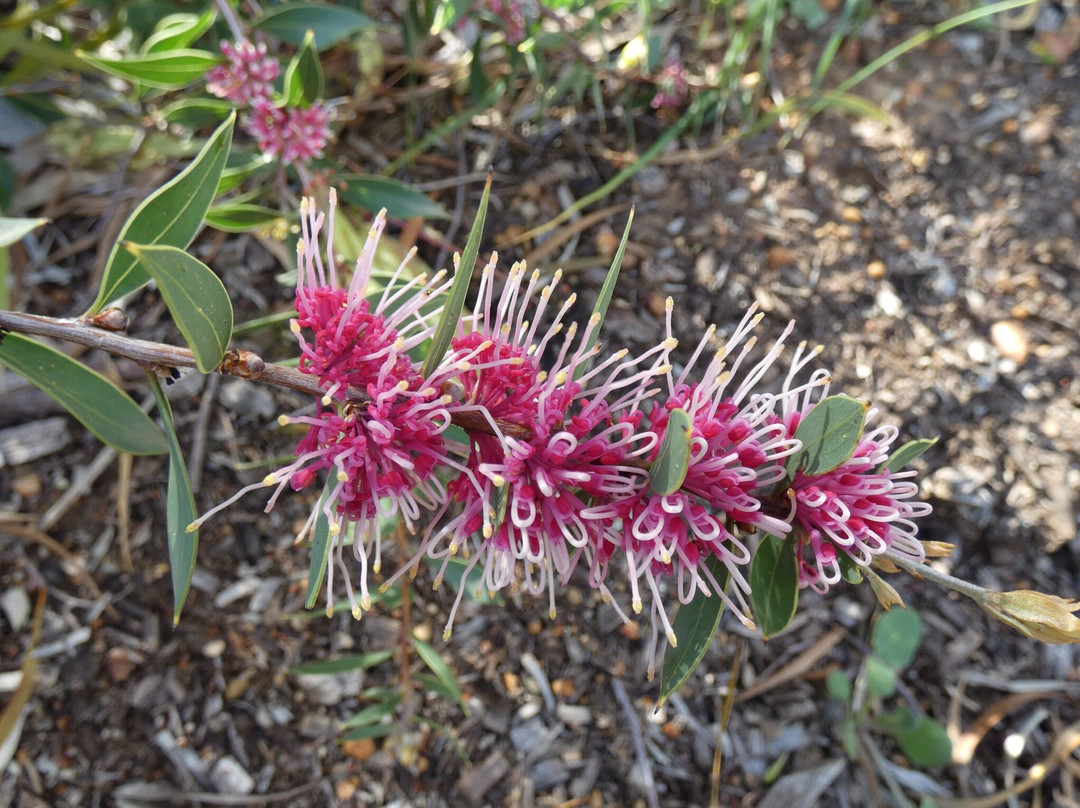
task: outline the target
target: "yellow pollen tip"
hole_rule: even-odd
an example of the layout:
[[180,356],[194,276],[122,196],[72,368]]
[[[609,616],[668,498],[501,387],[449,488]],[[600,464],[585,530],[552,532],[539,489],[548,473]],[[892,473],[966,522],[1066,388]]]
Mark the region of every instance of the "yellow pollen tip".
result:
[[451,556],[458,554],[459,547],[456,542],[452,542],[449,547],[448,551]]
[[663,374],[669,373],[672,371],[673,367],[670,363],[657,367],[657,372]]
[[503,487],[506,483],[506,479],[501,475],[495,475],[492,479],[493,484],[498,488]]
[[343,470],[339,470],[336,475],[337,482],[348,482],[348,477],[347,473]]
[[520,365],[524,363],[524,357],[513,357],[509,362],[510,365]]
[[534,270],[531,277],[532,282],[536,282],[539,278],[541,273],[538,269],[534,269]]
[[563,275],[563,270],[558,268],[553,275],[552,283],[557,284],[561,279]]
[[668,630],[667,635],[667,640],[669,644],[672,648],[677,648],[677,640],[676,636],[673,631]]
[[278,417],[277,420],[278,425],[282,427],[289,425],[291,422],[288,416],[283,414]]
[[641,599],[635,599],[632,603],[632,608],[635,614],[641,614],[643,606]]
[[198,530],[199,526],[197,522],[193,522],[188,524],[185,529],[185,533],[193,533]]
[[433,387],[429,387],[422,390],[420,394],[426,397],[435,395],[438,391]]
[[590,318],[589,324],[593,327],[595,327],[599,325],[602,319],[599,313],[594,313]]
[[292,319],[289,326],[290,330],[294,335],[300,333],[301,327],[297,319]]
[[483,529],[483,534],[485,539],[490,539],[493,534],[493,527],[490,525],[485,525]]
[[457,370],[463,371],[467,371],[471,369],[471,364],[467,361],[462,361],[456,364]]
[[452,403],[453,399],[452,395],[447,394],[440,398],[441,403],[448,404]]
[[331,405],[333,399],[328,393],[322,397],[321,402],[324,407],[327,407]]
[[368,595],[364,595],[360,601],[360,605],[363,610],[370,610],[372,603],[370,598]]
[[333,605],[327,605],[325,612],[327,617],[332,618],[334,614],[335,610]]
[[408,383],[406,380],[402,380],[396,386],[399,391],[403,392],[408,389]]
[[276,474],[272,473],[265,476],[262,482],[264,486],[271,486],[277,483],[277,478]]
[[329,532],[331,536],[336,536],[340,534],[341,530],[340,524],[336,523],[332,523],[329,527]]
[[393,350],[398,352],[402,351],[405,347],[405,341],[403,337],[398,337],[393,344]]
[[308,209],[309,201],[309,197],[302,197],[300,204],[301,213],[306,213]]
[[661,559],[662,563],[666,565],[671,563],[671,554],[666,550],[661,552]]
[[764,313],[757,313],[753,319],[753,325],[756,326],[764,317]]
[[668,296],[665,300],[665,312],[673,312],[674,302],[672,296]]
[[674,350],[678,345],[678,339],[673,337],[668,337],[661,343],[661,347],[667,350]]
[[452,635],[452,629],[446,628],[443,633],[443,637],[444,641],[449,641]]
[[537,381],[541,383],[545,381],[548,375],[546,371],[542,371],[537,374]]
[[437,591],[440,588],[443,581],[442,577],[437,577],[433,582],[432,587],[433,591]]
[[567,298],[566,303],[569,307],[576,303],[577,293],[573,293]]
[[606,605],[610,604],[611,600],[611,594],[605,591],[605,592],[601,593],[601,601]]
[[549,611],[549,619],[554,621],[556,618],[557,613],[555,608],[551,608]]
[[337,195],[336,188],[331,187],[329,191],[329,204],[333,206],[337,204]]
[[552,291],[551,287],[544,287],[541,292],[541,298],[545,300],[551,297]]
[[561,385],[565,384],[568,377],[566,372],[561,371],[556,375],[555,380],[556,384]]
[[613,355],[616,361],[620,360],[626,356],[630,352],[625,348],[618,351]]
[[363,609],[358,605],[352,606],[351,613],[353,618],[358,621],[362,618],[363,614]]
[[491,340],[486,340],[479,345],[479,351],[484,351],[489,349],[493,346],[494,342]]
[[384,583],[379,586],[379,590],[380,594],[384,594],[385,592],[389,590],[389,584],[385,583]]

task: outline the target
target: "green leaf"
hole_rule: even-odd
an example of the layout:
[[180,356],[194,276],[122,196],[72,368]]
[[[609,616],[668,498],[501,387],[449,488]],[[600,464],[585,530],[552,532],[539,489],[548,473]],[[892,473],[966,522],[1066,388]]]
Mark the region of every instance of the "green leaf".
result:
[[839,552],[837,557],[842,577],[845,581],[853,585],[857,585],[863,582],[863,576],[859,566],[854,561],[846,552]]
[[831,697],[846,703],[850,702],[853,691],[852,684],[849,678],[839,670],[832,670],[827,676],[825,682],[827,691]]
[[[459,556],[452,556],[448,559],[434,559],[425,555],[424,560],[428,567],[436,573],[443,570],[443,578],[454,590],[463,592],[465,597],[474,602],[485,605],[503,603],[502,599],[496,592],[494,596],[483,585],[483,569],[478,565],[474,565],[466,576],[465,572],[470,562]],[[443,566],[444,560],[447,562],[444,571]]]
[[169,123],[192,127],[199,127],[212,124],[217,124],[224,120],[234,109],[233,105],[224,99],[212,98],[187,98],[179,100],[168,105],[161,110],[160,115],[162,120]]
[[204,217],[215,195],[229,151],[235,116],[235,112],[216,130],[196,157],[180,174],[153,193],[138,206],[126,222],[108,258],[100,290],[88,313],[100,312],[108,303],[140,288],[149,281],[149,276],[134,256],[120,248],[121,242],[128,241],[143,245],[167,245],[185,250],[202,226]]
[[324,88],[324,77],[320,59],[314,45],[314,32],[308,29],[301,46],[290,62],[285,73],[283,94],[287,105],[291,106],[308,107],[322,96]]
[[492,179],[489,173],[477,213],[461,257],[455,255],[455,276],[434,334],[428,354],[423,363],[420,376],[426,378],[430,376],[444,356],[459,326],[473,272],[478,254],[490,193]]
[[873,629],[871,640],[871,645],[875,655],[896,669],[903,669],[911,663],[920,644],[922,635],[922,622],[918,613],[912,609],[893,609],[880,615]]
[[180,13],[167,16],[158,23],[153,34],[144,42],[140,50],[142,54],[160,53],[187,48],[212,26],[216,17],[216,10],[211,6],[200,15]]
[[221,195],[237,187],[247,178],[255,175],[273,165],[275,160],[263,154],[249,155],[240,154],[235,152],[230,154],[227,166],[222,173],[216,194]]
[[751,588],[750,596],[754,614],[765,637],[772,636],[785,628],[794,617],[799,595],[797,561],[787,541],[767,533],[759,544],[751,563],[749,581]]
[[803,419],[794,436],[802,442],[802,449],[790,457],[787,464],[787,476],[792,479],[799,468],[812,477],[835,469],[848,460],[856,449],[863,432],[868,404],[849,397],[837,395],[819,401]]
[[169,561],[173,591],[174,627],[179,621],[181,612],[187,598],[196,561],[198,542],[198,530],[187,530],[197,517],[194,498],[181,448],[175,432],[171,407],[155,376],[147,375],[162,417],[169,446],[169,471],[166,495],[166,521]]
[[[680,606],[671,625],[677,639],[677,646],[666,648],[660,675],[660,690],[658,705],[662,703],[685,682],[700,663],[716,635],[725,606],[723,600],[715,594],[706,598],[699,594],[688,603]],[[718,583],[726,589],[731,573],[719,558],[714,555],[703,561]]]
[[339,739],[343,742],[369,739],[380,738],[390,735],[395,729],[395,723],[379,723],[361,727],[348,732]]
[[908,465],[935,445],[939,439],[934,437],[933,439],[922,439],[910,441],[897,449],[884,464],[882,468],[886,471],[897,471]]
[[337,187],[339,196],[350,203],[375,214],[385,206],[388,216],[400,219],[418,218],[431,219],[449,219],[450,215],[442,206],[398,180],[386,177],[356,174],[342,174],[337,177]]
[[430,645],[420,640],[414,638],[413,643],[418,655],[446,689],[446,691],[457,704],[461,707],[464,712],[468,713],[456,676],[450,667],[439,653]]
[[426,690],[432,691],[448,701],[453,702],[458,701],[459,697],[455,690],[448,687],[439,677],[429,673],[422,672],[414,674],[414,679]]
[[24,237],[38,227],[50,221],[44,218],[14,218],[0,217],[0,248],[9,246],[18,242]]
[[346,39],[356,32],[377,26],[369,16],[349,7],[338,5],[318,5],[306,2],[288,2],[274,8],[260,18],[254,27],[300,48],[309,29],[313,32],[317,49],[321,52]]
[[[596,345],[620,272],[631,227],[634,217],[635,209],[631,208],[621,241],[615,254],[601,290],[593,309],[593,317],[599,316],[599,320],[593,329],[585,348],[586,352]],[[575,372],[575,379],[580,377],[587,369],[589,365],[583,362]]]
[[867,689],[870,694],[881,698],[890,697],[895,691],[897,674],[896,669],[875,656],[870,656],[867,661]]
[[[329,528],[329,521],[326,516],[323,507],[332,491],[337,484],[336,480],[328,480],[321,495],[318,505],[318,511],[314,528],[312,553],[309,571],[308,586],[305,601],[305,608],[310,609],[314,608],[315,602],[322,587],[327,571],[330,550],[332,545]],[[328,607],[328,613],[332,612],[332,607]]]
[[403,694],[399,691],[395,691],[386,694],[384,699],[363,709],[342,723],[341,730],[375,724],[392,714],[403,699]]
[[100,440],[118,450],[138,455],[162,454],[170,449],[165,435],[128,395],[102,375],[57,350],[19,334],[3,333],[0,337],[0,363],[41,389],[69,412]]
[[361,654],[345,655],[334,659],[306,664],[291,669],[290,673],[297,675],[325,675],[338,674],[358,670],[365,670],[375,666],[391,658],[394,653],[393,648]]
[[919,716],[908,708],[900,708],[879,717],[875,724],[895,737],[902,751],[911,763],[922,768],[933,768],[945,765],[950,762],[952,749],[946,730],[939,724],[927,716]]
[[207,212],[205,218],[205,223],[209,226],[221,231],[231,233],[241,233],[254,231],[266,227],[283,218],[283,214],[276,210],[250,203],[235,203],[211,207]]
[[194,354],[196,365],[202,373],[210,373],[215,370],[223,357],[231,336],[233,321],[233,310],[227,293],[221,281],[211,269],[183,250],[170,246],[151,246],[124,242],[123,246],[134,255],[155,280],[174,321]]
[[96,57],[77,50],[76,55],[90,65],[102,71],[129,81],[160,89],[176,89],[199,79],[211,68],[222,62],[222,58],[206,51],[181,49],[168,52],[129,57],[125,59],[108,59]]
[[650,490],[654,493],[661,496],[667,496],[679,490],[688,472],[692,433],[692,420],[687,411],[677,408],[669,412],[667,426],[656,458],[649,471]]

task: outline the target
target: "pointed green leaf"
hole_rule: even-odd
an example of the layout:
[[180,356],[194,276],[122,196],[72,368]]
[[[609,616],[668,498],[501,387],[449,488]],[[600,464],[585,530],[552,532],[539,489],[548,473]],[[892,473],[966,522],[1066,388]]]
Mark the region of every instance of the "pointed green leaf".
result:
[[922,439],[910,441],[897,449],[888,459],[883,466],[883,470],[890,471],[898,471],[908,465],[935,445],[940,438]]
[[371,175],[351,174],[344,174],[337,177],[337,190],[341,198],[365,210],[374,213],[385,207],[389,216],[400,219],[418,218],[431,219],[449,219],[450,215],[444,207],[433,201],[422,193],[395,179]]
[[[593,309],[593,317],[599,316],[599,320],[593,328],[585,348],[586,352],[596,345],[619,276],[631,227],[634,217],[635,209],[631,208],[622,238],[615,254],[601,290]],[[575,379],[580,377],[588,369],[589,363],[582,363],[575,372]]]
[[235,112],[216,130],[196,157],[180,174],[153,193],[136,208],[123,227],[107,261],[102,283],[95,300],[88,313],[98,313],[110,302],[138,289],[149,281],[147,273],[134,256],[119,247],[122,240],[144,245],[167,245],[182,249],[189,245],[202,225],[203,219],[215,195],[229,151],[235,117]]
[[830,696],[833,698],[846,703],[850,702],[853,692],[853,688],[851,680],[840,670],[833,670],[825,677],[826,689]]
[[895,692],[897,672],[893,667],[875,656],[870,656],[867,660],[867,690],[871,695],[881,698],[887,698]]
[[307,107],[323,96],[324,76],[318,53],[315,48],[313,31],[308,30],[301,46],[288,65],[285,73],[283,94],[287,104],[291,106]]
[[[677,639],[677,646],[666,648],[660,676],[660,690],[658,705],[662,703],[685,682],[700,663],[716,635],[725,606],[721,598],[715,595],[704,597],[699,594],[688,603],[680,606],[671,625]],[[718,557],[710,556],[704,563],[719,584],[726,588],[731,573]]]
[[649,471],[650,488],[653,493],[662,496],[667,496],[679,490],[687,474],[690,456],[692,431],[692,420],[689,414],[684,410],[676,408],[670,411],[668,421],[658,454]]
[[897,731],[894,735],[902,751],[911,763],[922,768],[934,768],[946,765],[951,761],[952,755],[951,742],[945,728],[927,716],[918,716],[914,727]]
[[291,45],[301,46],[308,31],[313,31],[317,49],[322,52],[362,30],[375,27],[376,23],[368,16],[352,8],[342,5],[318,5],[306,2],[286,2],[265,13],[255,25],[257,29],[277,37]]
[[901,670],[909,665],[913,660],[922,638],[922,619],[914,609],[893,609],[880,615],[875,623],[871,638],[871,646],[875,655],[896,669]]
[[763,634],[767,638],[783,630],[793,618],[797,607],[799,594],[797,561],[788,542],[778,537],[766,534],[759,544],[751,563],[749,581],[751,589],[750,597],[754,615]]
[[129,81],[160,89],[175,89],[188,84],[200,78],[210,69],[222,62],[222,58],[206,51],[182,49],[161,53],[155,53],[142,56],[134,56],[123,59],[109,59],[97,57],[77,50],[76,55],[90,65],[102,71]]
[[247,155],[239,153],[231,153],[219,182],[217,194],[221,195],[237,187],[246,179],[273,166],[276,160],[264,154]]
[[842,578],[847,582],[854,585],[860,584],[863,580],[863,576],[859,566],[854,561],[846,552],[839,552],[837,558],[841,573]]
[[396,729],[396,725],[393,722],[385,723],[372,724],[360,727],[349,732],[341,737],[341,742],[380,738],[388,736]]
[[489,200],[492,178],[490,172],[481,198],[477,214],[468,237],[463,256],[455,256],[455,276],[434,334],[428,354],[424,361],[421,372],[423,378],[430,376],[444,356],[459,326],[473,272],[477,258]]
[[436,575],[442,569],[443,580],[455,590],[463,592],[465,598],[482,605],[502,604],[502,599],[497,593],[493,594],[483,586],[483,570],[481,566],[475,565],[465,574],[470,562],[459,556],[453,556],[446,559],[435,559],[425,555],[423,560]]
[[430,645],[420,640],[414,638],[413,642],[418,655],[446,689],[446,691],[463,710],[468,713],[456,676],[441,655]]
[[3,333],[0,337],[0,363],[40,388],[62,406],[103,442],[121,451],[139,455],[161,454],[169,450],[166,436],[129,396],[105,377],[66,355],[32,339],[14,333]]
[[802,450],[791,456],[787,464],[787,476],[791,479],[800,468],[808,475],[819,475],[835,469],[848,460],[856,449],[863,432],[868,404],[846,396],[829,396],[817,403],[801,421],[794,436],[802,442]]
[[231,102],[216,98],[184,98],[170,104],[163,108],[160,112],[161,119],[165,122],[184,126],[197,127],[220,123],[233,111],[234,107]]
[[14,218],[0,217],[0,248],[6,247],[16,243],[39,226],[50,221],[44,218]]
[[345,655],[337,658],[303,665],[290,669],[290,673],[297,675],[330,675],[371,668],[391,658],[394,653],[393,648],[361,654]]
[[135,256],[154,279],[175,322],[194,354],[197,367],[203,373],[213,373],[223,357],[231,336],[233,321],[233,310],[227,293],[221,281],[211,269],[183,250],[170,246],[149,246],[125,242],[123,246]]
[[347,729],[375,724],[392,714],[403,699],[403,694],[399,691],[394,691],[376,703],[364,708],[342,723],[341,729]]
[[216,17],[216,10],[211,6],[200,15],[181,13],[170,15],[162,19],[155,28],[155,32],[144,42],[140,50],[142,54],[160,53],[187,48],[212,26]]
[[[318,512],[314,528],[312,553],[309,571],[308,586],[305,601],[305,608],[310,609],[314,608],[315,602],[322,587],[327,571],[327,566],[332,542],[330,537],[329,522],[323,510],[323,506],[332,491],[332,487],[337,485],[336,481],[328,480],[319,501]],[[328,608],[328,613],[332,612],[332,608]]]
[[283,213],[272,209],[251,203],[235,203],[211,207],[207,212],[205,218],[205,223],[209,226],[221,231],[231,233],[241,233],[254,231],[267,227],[283,218]]
[[183,455],[174,427],[171,407],[156,377],[147,374],[162,417],[169,446],[169,470],[166,497],[166,521],[170,570],[173,590],[174,626],[179,622],[180,615],[187,598],[196,561],[198,542],[198,530],[187,531],[197,516],[195,503]]

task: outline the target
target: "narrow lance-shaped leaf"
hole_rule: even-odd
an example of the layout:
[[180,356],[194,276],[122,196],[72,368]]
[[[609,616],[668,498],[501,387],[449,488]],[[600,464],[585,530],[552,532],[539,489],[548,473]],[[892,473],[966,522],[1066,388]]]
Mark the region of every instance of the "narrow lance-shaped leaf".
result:
[[313,31],[317,49],[322,52],[355,33],[377,25],[371,18],[356,10],[343,5],[321,5],[305,2],[288,2],[268,10],[255,25],[256,28],[297,47],[301,46],[308,31]]
[[231,336],[233,321],[233,310],[227,293],[221,281],[211,269],[181,249],[169,246],[153,246],[124,243],[124,248],[137,257],[154,279],[175,322],[191,349],[198,368],[202,373],[209,373],[215,370],[223,357]]
[[[593,310],[593,316],[599,315],[599,321],[591,333],[585,348],[586,352],[595,346],[599,338],[599,334],[617,283],[620,272],[634,217],[635,209],[631,208],[620,243],[617,249]],[[575,370],[575,378],[580,377],[587,369],[589,365],[584,363]]]
[[666,430],[656,458],[649,471],[650,487],[653,493],[662,496],[673,494],[681,487],[688,471],[692,431],[692,420],[689,414],[684,410],[676,408],[670,412]]
[[209,70],[221,62],[222,58],[214,54],[200,50],[181,49],[119,59],[107,59],[76,51],[76,55],[87,63],[100,70],[123,79],[159,89],[176,89],[199,79]]
[[786,468],[788,477],[792,479],[799,468],[809,475],[819,475],[834,470],[851,457],[862,437],[868,404],[846,396],[837,395],[826,398],[817,403],[803,419],[796,430],[795,437],[802,442],[802,450],[789,458]]
[[169,450],[166,436],[126,393],[102,375],[62,353],[35,340],[14,333],[5,333],[0,336],[0,364],[19,374],[49,395],[103,442],[117,450],[139,455],[161,454]]
[[14,218],[0,217],[0,248],[6,247],[16,243],[39,226],[50,221],[44,218]]
[[910,441],[897,449],[884,464],[882,468],[886,471],[897,471],[908,465],[935,445],[940,440],[936,437],[932,439],[922,439]]
[[414,646],[419,656],[446,689],[447,693],[456,701],[463,711],[468,712],[457,678],[450,667],[438,652],[430,645],[420,640],[413,638]]
[[109,256],[98,294],[88,313],[92,314],[100,311],[110,302],[138,289],[149,281],[149,275],[134,256],[120,247],[123,241],[144,245],[167,245],[184,250],[195,237],[216,193],[229,151],[235,118],[235,112],[216,130],[189,166],[140,204],[125,223]]
[[[659,706],[686,681],[700,663],[716,635],[725,606],[724,601],[715,594],[706,598],[699,593],[688,603],[681,605],[672,622],[672,628],[678,642],[677,646],[666,648],[660,678]],[[718,584],[726,588],[730,574],[720,558],[710,555],[704,562]]]
[[373,213],[385,208],[389,217],[407,219],[417,217],[427,219],[450,219],[450,214],[443,206],[433,201],[424,194],[393,178],[370,175],[350,174],[342,174],[337,177],[339,197],[363,209]]
[[[336,482],[329,479],[318,502],[318,510],[313,535],[312,555],[310,564],[308,580],[308,587],[305,600],[305,608],[309,609],[313,608],[326,576],[331,544],[330,538],[329,523],[323,508]],[[329,605],[327,609],[328,616],[332,616],[333,606]]]
[[284,95],[287,103],[292,106],[307,107],[323,95],[324,77],[320,60],[314,44],[314,33],[309,28],[300,48],[288,65],[284,79]]
[[328,660],[302,665],[290,670],[293,675],[330,675],[371,668],[391,658],[395,652],[392,648],[367,653],[347,655]]
[[196,517],[196,507],[182,451],[176,434],[170,405],[156,378],[148,374],[149,381],[162,416],[169,445],[169,470],[166,497],[166,520],[169,560],[173,591],[174,627],[179,621],[180,615],[187,598],[195,565],[198,545],[198,530],[188,530]]
[[425,378],[431,375],[442,359],[458,329],[479,250],[480,242],[485,220],[493,175],[489,172],[476,217],[465,246],[463,255],[456,262],[456,273],[431,342],[431,346],[422,366],[421,376]]
[[212,5],[199,15],[181,13],[170,15],[157,24],[155,31],[144,43],[141,49],[142,54],[162,53],[178,49],[187,48],[212,26],[216,17],[216,9]]
[[797,607],[799,593],[797,561],[787,541],[772,535],[765,535],[757,548],[751,563],[749,578],[751,590],[750,596],[754,615],[763,634],[767,638],[783,630],[793,618]]
[[251,232],[268,226],[275,222],[282,220],[284,214],[273,209],[250,203],[237,203],[212,207],[206,212],[205,223],[209,226],[224,232],[235,233]]

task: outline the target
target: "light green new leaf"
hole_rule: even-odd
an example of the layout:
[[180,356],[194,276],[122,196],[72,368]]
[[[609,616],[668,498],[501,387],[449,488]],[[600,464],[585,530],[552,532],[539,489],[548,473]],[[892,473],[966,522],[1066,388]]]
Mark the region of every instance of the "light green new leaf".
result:
[[173,592],[174,616],[174,627],[179,621],[181,612],[187,598],[196,561],[198,542],[198,530],[187,531],[197,516],[195,503],[182,451],[176,434],[170,405],[156,378],[148,373],[148,378],[162,417],[169,446],[169,471],[166,496],[166,520],[169,560]]
[[273,35],[294,46],[301,46],[308,31],[313,31],[317,49],[321,52],[346,39],[356,32],[369,28],[375,27],[376,23],[368,16],[352,8],[336,5],[318,5],[306,2],[287,2],[272,9],[261,17],[255,25],[257,29]]
[[880,615],[874,626],[871,639],[871,646],[875,655],[895,669],[901,670],[911,663],[921,642],[923,628],[920,615],[914,609],[893,609]]
[[489,173],[477,213],[461,257],[455,256],[455,276],[448,294],[427,355],[422,365],[421,376],[426,379],[436,368],[446,352],[459,326],[473,272],[478,254],[490,193],[492,179]]
[[378,723],[360,727],[347,733],[340,738],[341,742],[365,740],[385,737],[391,734],[396,728],[395,723]]
[[894,733],[901,750],[911,763],[925,769],[940,767],[950,763],[952,756],[951,741],[945,728],[928,716],[917,716],[914,727],[909,729],[905,728]]
[[0,217],[0,248],[6,247],[16,243],[39,226],[50,221],[44,218],[14,218]]
[[345,655],[334,659],[302,665],[291,669],[290,673],[297,675],[330,675],[371,668],[391,658],[395,652],[391,649],[388,649],[361,654]]
[[910,441],[897,449],[884,464],[882,468],[886,471],[897,471],[905,467],[927,451],[940,440],[936,437],[932,439],[922,439]]
[[399,690],[388,694],[376,703],[362,709],[341,724],[341,729],[347,729],[375,724],[384,718],[392,715],[403,699],[403,695]]
[[208,51],[181,49],[119,59],[107,59],[94,56],[77,50],[76,55],[90,65],[102,71],[129,81],[160,89],[176,89],[199,79],[211,68],[222,62],[222,58]]
[[[585,351],[591,350],[596,344],[619,277],[632,223],[634,218],[635,209],[631,208],[622,238],[615,254],[601,290],[593,309],[593,316],[599,316],[599,321],[593,329],[585,346]],[[588,370],[590,363],[582,363],[575,371],[575,380]]]
[[414,638],[413,642],[419,656],[446,689],[447,693],[458,703],[462,710],[468,713],[457,678],[450,667],[439,653],[430,645],[420,640]]
[[442,206],[398,180],[386,177],[356,174],[342,174],[337,177],[337,190],[341,198],[365,210],[374,213],[385,207],[389,216],[400,219],[418,218],[431,219],[449,219],[450,215]]
[[13,333],[5,333],[0,338],[0,364],[19,374],[53,398],[104,443],[118,450],[139,455],[161,454],[169,450],[166,436],[126,393],[102,375],[66,355],[32,339]]
[[283,94],[288,105],[292,106],[307,107],[323,96],[324,76],[320,60],[314,44],[314,33],[308,30],[301,46],[290,62],[285,73]]
[[212,26],[216,17],[216,10],[211,6],[200,15],[181,13],[170,15],[162,19],[155,27],[155,31],[144,43],[140,50],[142,54],[160,53],[187,48]]
[[857,447],[863,433],[868,404],[846,396],[837,395],[826,398],[817,403],[803,419],[796,430],[795,437],[802,442],[802,449],[788,460],[786,468],[789,480],[800,468],[808,475],[819,475],[834,470],[849,459]]
[[233,322],[233,310],[227,293],[221,281],[211,269],[183,250],[175,247],[142,245],[123,242],[124,248],[134,255],[154,279],[175,322],[194,354],[196,365],[202,373],[209,373],[215,370],[223,357],[231,337]]
[[160,116],[163,121],[168,123],[191,127],[198,127],[220,123],[233,111],[234,107],[232,103],[224,99],[212,98],[185,98],[176,101],[161,109]]
[[209,226],[224,232],[235,233],[251,232],[266,227],[282,218],[283,214],[278,211],[252,203],[236,203],[211,207],[207,212],[205,218],[205,223]]
[[[699,593],[690,602],[680,606],[671,625],[678,642],[676,647],[668,647],[665,653],[661,671],[658,707],[687,680],[700,663],[716,635],[725,606],[723,600],[714,594],[708,598]],[[704,563],[719,584],[726,589],[730,574],[728,569],[718,557],[710,556]]]
[[751,562],[749,579],[751,590],[750,597],[754,615],[763,634],[767,638],[781,631],[791,622],[796,610],[799,594],[797,561],[787,541],[772,535],[765,535],[758,547]]
[[650,487],[652,492],[661,496],[667,496],[679,490],[688,472],[692,432],[692,420],[689,414],[684,410],[677,408],[669,412],[669,418],[665,432],[658,454],[649,471]]
[[180,174],[153,193],[138,206],[126,222],[108,258],[101,286],[88,314],[100,312],[108,303],[138,289],[149,281],[149,275],[135,257],[120,247],[122,241],[143,245],[166,245],[185,250],[202,226],[204,217],[216,193],[229,151],[235,119],[235,112],[216,130],[196,157]]
[[[309,569],[308,586],[305,601],[305,608],[309,609],[313,608],[326,576],[328,560],[332,542],[329,529],[329,521],[326,516],[323,508],[333,488],[337,484],[336,480],[328,480],[318,503],[318,513],[314,527],[313,538],[312,555]],[[332,606],[328,608],[328,614],[333,612]]]

